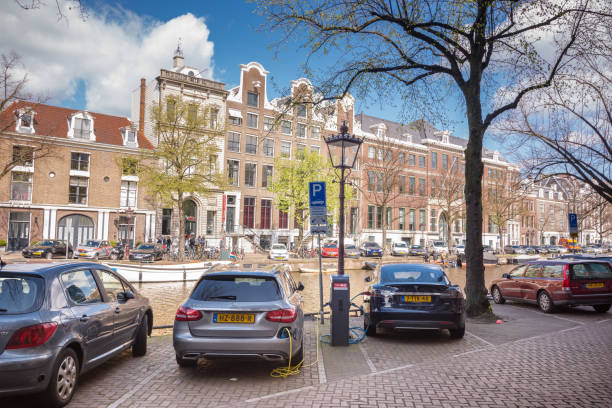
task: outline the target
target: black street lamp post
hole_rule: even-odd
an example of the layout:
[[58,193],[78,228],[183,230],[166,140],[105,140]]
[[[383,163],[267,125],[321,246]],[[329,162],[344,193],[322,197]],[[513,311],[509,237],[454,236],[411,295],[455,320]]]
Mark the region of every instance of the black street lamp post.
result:
[[350,295],[349,276],[344,275],[344,243],[345,211],[344,207],[345,193],[345,171],[354,167],[358,152],[363,140],[348,133],[348,126],[343,122],[338,135],[329,136],[325,141],[328,147],[328,152],[333,167],[340,170],[339,192],[338,249],[338,274],[332,276],[331,298],[330,303],[332,311],[331,322],[331,346],[348,346]]

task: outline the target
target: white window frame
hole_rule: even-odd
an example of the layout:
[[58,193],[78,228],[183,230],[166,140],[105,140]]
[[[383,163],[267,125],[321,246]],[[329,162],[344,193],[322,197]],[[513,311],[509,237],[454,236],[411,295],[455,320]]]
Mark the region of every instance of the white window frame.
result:
[[[245,171],[244,182],[244,186],[250,188],[257,188],[258,164],[257,162],[245,162]],[[253,183],[252,185],[247,184],[247,180],[246,171],[248,165],[255,165],[255,172],[254,176]]]
[[[259,115],[255,113],[249,112],[247,112],[246,125],[246,127],[254,129],[258,129],[259,121]],[[255,126],[251,126],[249,123],[249,118],[250,116],[254,116],[256,119],[256,124]]]
[[[306,139],[307,137],[307,125],[304,123],[298,123],[296,135],[296,137],[302,139]],[[303,135],[304,136],[300,135],[302,128],[303,130]]]
[[[245,140],[245,154],[253,155],[257,155],[259,150],[258,147],[259,139],[257,135],[247,134],[246,133]],[[255,140],[255,150],[254,152],[250,152],[248,147],[252,145],[252,143],[249,143],[249,138],[254,138]]]
[[[235,186],[236,187],[240,186],[240,169],[241,165],[240,164],[240,160],[238,160],[233,158],[229,158],[227,159],[226,160],[226,175],[228,180],[228,184],[231,186]],[[230,160],[238,163],[238,167],[236,173],[238,176],[235,184],[229,184],[229,162]]]
[[292,142],[290,141],[285,140],[281,140],[281,156],[285,155],[285,153],[283,151],[283,144],[286,143],[289,145],[289,151],[287,155],[283,157],[291,158],[292,148]]
[[[266,131],[273,131],[274,129],[274,124],[275,118],[270,116],[264,116],[263,126],[263,130]],[[271,125],[266,124],[266,120],[270,120],[271,118],[272,122]]]
[[[16,126],[15,131],[21,133],[28,133],[32,134],[35,133],[34,126],[34,120],[35,112],[29,110],[22,110],[18,112],[18,117],[16,122]],[[22,116],[30,116],[30,126],[24,126],[23,124]]]
[[[320,140],[321,138],[321,127],[319,126],[311,126],[311,138],[316,140]],[[317,129],[316,136],[314,130]]]
[[[282,120],[281,122],[281,126],[280,130],[282,134],[287,135],[292,135],[293,125],[292,127],[292,122],[288,120]],[[283,125],[287,123],[289,123],[289,132],[287,133],[283,130],[285,130],[283,126]]]
[[[10,201],[15,202],[32,203],[33,187],[33,172],[12,171],[10,178]],[[29,179],[29,189],[28,194],[29,198],[25,200],[19,199],[13,199],[13,181],[14,183],[13,176],[14,174],[24,174],[28,175]],[[25,183],[27,182],[21,181],[17,181],[17,183]]]
[[[262,152],[265,157],[274,157],[274,139],[270,138],[264,138],[262,145]],[[272,153],[271,154],[267,154],[266,149],[267,148],[266,143],[271,143],[272,151]]]
[[[137,208],[138,192],[138,182],[133,180],[123,180],[123,178],[121,182],[120,195],[120,208]],[[133,204],[135,205],[130,205],[130,192],[133,192]],[[124,191],[126,191],[126,202],[124,202]],[[135,189],[130,189],[131,184],[135,185]],[[124,187],[124,183],[126,183],[128,187],[127,190]]]
[[[235,152],[239,153],[241,150],[241,138],[242,134],[238,132],[228,131],[227,150],[229,152]],[[239,136],[238,146],[238,150],[233,150],[229,148],[230,144],[229,146],[230,141],[229,138],[230,134],[237,135]]]
[[[67,137],[70,139],[86,141],[87,140],[92,141],[96,141],[96,138],[94,130],[94,119],[87,111],[81,111],[83,112],[78,112],[72,115],[69,119],[69,127]],[[80,137],[75,137],[75,125],[77,119],[85,120],[89,120],[90,125],[89,130],[89,137],[82,138]]]

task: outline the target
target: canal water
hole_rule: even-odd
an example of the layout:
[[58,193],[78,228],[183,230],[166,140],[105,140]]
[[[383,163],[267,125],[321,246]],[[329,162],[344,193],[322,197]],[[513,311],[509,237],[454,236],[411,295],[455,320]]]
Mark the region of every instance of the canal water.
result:
[[[139,292],[150,299],[154,314],[154,325],[172,325],[178,307],[190,294],[195,282],[166,282],[164,283],[143,283],[134,285]],[[296,282],[301,281],[305,288],[303,292],[305,313],[316,313],[319,309],[319,292],[318,273],[309,273],[291,272]],[[366,289],[367,285],[365,278],[372,275],[372,271],[357,269],[346,270],[350,277],[351,298]],[[492,280],[499,278],[513,268],[513,265],[485,265],[485,283],[488,288]],[[466,281],[465,268],[445,268],[446,273],[452,283],[460,286],[463,290]],[[330,279],[331,273],[324,271],[323,276],[324,302],[329,301],[331,284]],[[360,305],[362,297],[358,296],[354,302]]]

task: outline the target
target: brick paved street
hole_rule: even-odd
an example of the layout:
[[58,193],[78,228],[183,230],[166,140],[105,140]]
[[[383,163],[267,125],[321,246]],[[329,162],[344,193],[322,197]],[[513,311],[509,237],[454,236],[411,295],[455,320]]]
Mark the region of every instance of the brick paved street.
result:
[[[453,340],[445,333],[389,333],[348,348],[333,348],[321,343],[322,363],[303,369],[299,375],[283,379],[270,378],[269,374],[274,365],[260,362],[207,362],[194,369],[179,370],[174,360],[171,335],[151,337],[147,357],[136,359],[126,352],[85,375],[70,407],[309,407],[367,407],[471,406],[486,407],[608,407],[612,396],[612,313],[596,314],[589,308],[581,308],[547,316],[531,306],[508,304],[493,306],[506,323],[499,325],[470,322],[465,339]],[[316,361],[315,323],[307,322],[306,363]],[[41,406],[34,399],[24,397],[0,400],[1,407]],[[330,326],[324,325],[322,333]],[[356,326],[360,319],[353,319]]]

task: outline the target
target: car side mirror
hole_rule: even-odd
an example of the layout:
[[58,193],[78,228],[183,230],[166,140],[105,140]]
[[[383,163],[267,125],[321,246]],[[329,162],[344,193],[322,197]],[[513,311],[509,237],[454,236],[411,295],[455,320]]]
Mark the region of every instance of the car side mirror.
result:
[[303,291],[304,289],[304,284],[300,281],[298,282],[297,291]]
[[369,276],[367,276],[364,278],[365,282],[371,282],[371,277]]
[[120,301],[126,301],[130,299],[134,299],[134,295],[132,291],[130,290],[126,290],[128,291],[118,293],[117,296],[117,300]]
[[505,272],[502,276],[502,277],[507,279],[511,279],[511,275],[510,275],[506,273]]

